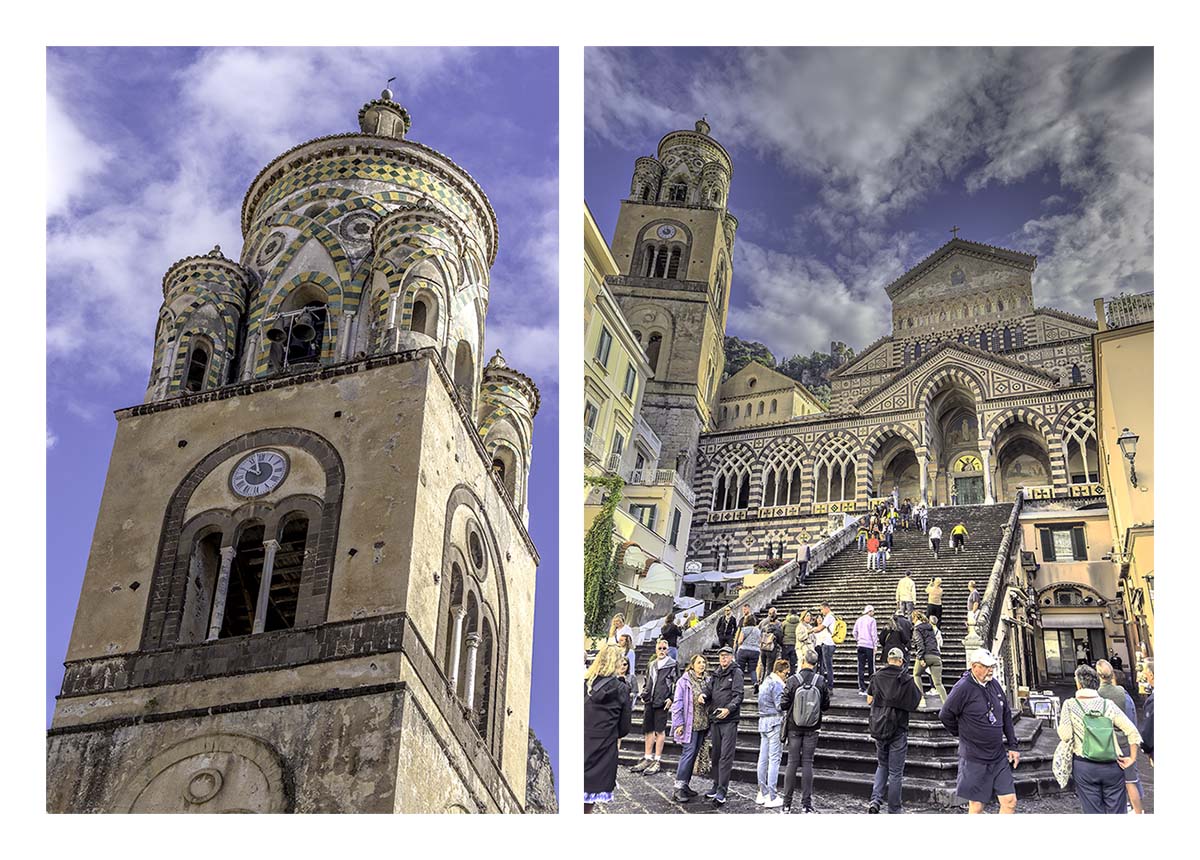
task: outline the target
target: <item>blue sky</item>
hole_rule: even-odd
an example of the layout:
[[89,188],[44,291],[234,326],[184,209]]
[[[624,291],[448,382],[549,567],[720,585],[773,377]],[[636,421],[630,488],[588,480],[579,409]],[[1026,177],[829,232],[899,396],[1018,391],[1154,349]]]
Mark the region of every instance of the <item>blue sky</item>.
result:
[[558,289],[558,62],[556,49],[418,49],[412,48],[222,49],[137,48],[133,49],[51,49],[47,54],[48,187],[47,296],[47,720],[61,683],[62,667],[115,431],[112,411],[144,400],[163,273],[175,260],[220,246],[234,259],[241,248],[239,210],[244,192],[259,170],[279,153],[313,137],[357,130],[357,109],[378,94],[387,78],[414,121],[409,137],[450,156],[480,182],[498,214],[500,248],[492,274],[486,341],[487,354],[501,347],[510,365],[533,376],[541,391],[530,491],[530,530],[541,555],[536,601],[532,725],[557,766],[558,464],[557,313]]
[[832,339],[860,349],[891,330],[884,286],[949,239],[956,224],[960,237],[1039,255],[1033,290],[1038,304],[1093,317],[1092,298],[1153,289],[1153,54],[1151,49],[830,48],[786,49],[708,48],[591,48],[586,51],[585,194],[604,235],[611,239],[620,200],[627,196],[635,157],[654,154],[661,135],[707,116],[714,137],[730,151],[735,165],[728,206],[738,220],[728,333],[768,344],[777,358],[829,348]]

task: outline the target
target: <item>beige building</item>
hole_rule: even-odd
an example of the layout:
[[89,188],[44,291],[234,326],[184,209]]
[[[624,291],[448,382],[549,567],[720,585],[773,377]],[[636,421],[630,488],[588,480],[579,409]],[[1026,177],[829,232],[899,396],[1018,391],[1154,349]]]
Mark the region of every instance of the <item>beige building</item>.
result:
[[536,553],[526,528],[526,490],[538,389],[497,354],[484,365],[484,323],[497,237],[496,216],[479,184],[447,157],[406,138],[410,117],[387,91],[359,111],[360,131],[310,140],[273,160],[251,184],[242,209],[244,244],[237,262],[215,250],[177,262],[167,271],[146,403],[117,412],[117,433],[48,743],[47,809],[58,812],[522,812],[525,800]]
[[717,429],[722,430],[763,425],[789,421],[795,418],[819,414],[825,411],[824,407],[803,385],[787,376],[756,361],[751,361],[745,367],[722,382],[719,388]]
[[1154,652],[1154,502],[1155,472],[1153,375],[1154,371],[1153,293],[1096,301],[1099,330],[1093,339],[1096,380],[1097,418],[1102,475],[1108,494],[1114,564],[1118,566],[1119,586],[1131,648],[1151,657]]
[[[632,621],[668,611],[679,593],[694,502],[692,490],[671,463],[662,463],[662,442],[642,414],[645,392],[653,377],[653,363],[642,348],[656,332],[635,331],[604,281],[618,273],[617,265],[586,205],[584,217],[585,265],[585,328],[584,421],[585,475],[616,474],[624,481],[621,501],[614,515],[620,589],[618,604]],[[584,528],[588,529],[600,508],[602,490],[585,486]]]

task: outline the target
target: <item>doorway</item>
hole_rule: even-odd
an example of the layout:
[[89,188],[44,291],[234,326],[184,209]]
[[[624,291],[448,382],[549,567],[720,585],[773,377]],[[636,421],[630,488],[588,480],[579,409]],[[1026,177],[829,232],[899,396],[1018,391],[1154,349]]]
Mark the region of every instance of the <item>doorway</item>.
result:
[[955,500],[958,505],[974,505],[983,504],[985,496],[984,495],[983,477],[960,477],[955,479]]

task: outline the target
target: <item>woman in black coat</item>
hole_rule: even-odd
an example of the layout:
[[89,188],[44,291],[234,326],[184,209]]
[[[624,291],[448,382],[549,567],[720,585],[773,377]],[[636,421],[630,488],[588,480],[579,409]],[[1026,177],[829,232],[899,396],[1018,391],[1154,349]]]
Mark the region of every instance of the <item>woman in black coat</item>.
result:
[[618,645],[607,645],[598,653],[585,677],[584,697],[584,769],[584,813],[591,813],[595,803],[611,802],[615,790],[619,751],[619,739],[630,732],[632,721],[632,708],[629,688],[619,676],[620,662],[625,656]]

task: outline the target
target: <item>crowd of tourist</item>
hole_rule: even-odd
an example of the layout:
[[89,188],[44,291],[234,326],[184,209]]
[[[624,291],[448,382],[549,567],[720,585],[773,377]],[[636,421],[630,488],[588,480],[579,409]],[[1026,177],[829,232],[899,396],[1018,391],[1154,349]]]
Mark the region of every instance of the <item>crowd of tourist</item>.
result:
[[[749,696],[756,697],[759,741],[756,803],[767,810],[813,813],[813,763],[834,688],[834,653],[847,637],[847,625],[826,602],[818,607],[781,616],[773,605],[760,620],[748,606],[722,608],[715,624],[718,647],[717,666],[698,653],[680,667],[677,646],[684,629],[669,616],[663,622],[642,690],[638,690],[632,631],[620,613],[612,619],[606,644],[593,658],[585,676],[585,811],[612,799],[617,777],[619,740],[631,730],[634,699],[643,704],[644,754],[629,771],[647,776],[661,772],[664,744],[669,739],[683,747],[675,770],[673,800],[684,805],[700,795],[690,784],[707,751],[712,784],[704,797],[719,807],[727,803],[742,706]],[[1015,773],[1021,758],[1010,701],[994,675],[997,659],[982,647],[969,655],[967,671],[947,691],[942,678],[943,637],[939,625],[945,593],[940,576],[924,584],[925,610],[916,608],[918,587],[910,571],[897,578],[894,613],[881,625],[871,604],[864,607],[851,632],[857,651],[857,690],[869,707],[869,730],[878,757],[867,813],[901,813],[910,715],[928,707],[928,695],[937,695],[939,720],[958,741],[957,794],[975,814],[994,801],[1003,815],[1017,811]],[[1054,772],[1064,789],[1072,778],[1082,812],[1088,813],[1143,812],[1138,753],[1153,756],[1153,665],[1145,660],[1143,672],[1150,691],[1139,723],[1132,695],[1117,681],[1122,665],[1115,659],[1079,665],[1075,672],[1076,694],[1062,704],[1057,730],[1061,742],[1054,758]],[[858,549],[875,557],[868,569],[884,569],[895,529],[921,528],[936,556],[940,551],[941,529],[929,526],[925,504],[898,503],[894,496],[858,523]],[[982,599],[975,582],[970,581],[966,601],[968,628],[976,623]],[[953,550],[962,552],[969,533],[961,521],[951,531]],[[794,804],[797,772],[800,777],[800,800]]]

